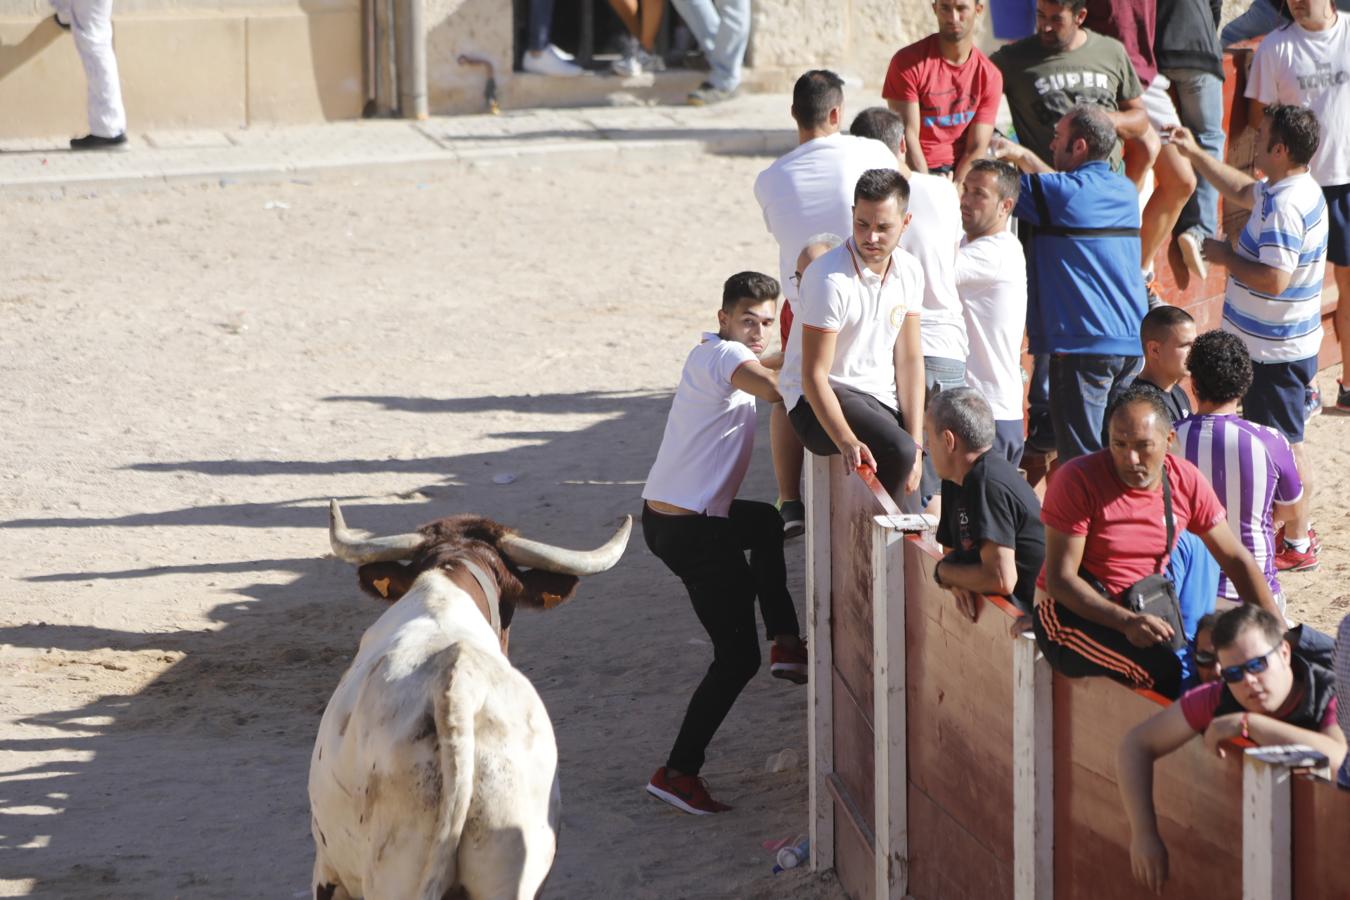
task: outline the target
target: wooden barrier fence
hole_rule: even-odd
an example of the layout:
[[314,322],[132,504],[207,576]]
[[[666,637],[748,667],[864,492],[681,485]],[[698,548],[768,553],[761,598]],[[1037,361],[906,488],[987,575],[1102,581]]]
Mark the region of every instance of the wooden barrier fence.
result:
[[[807,590],[812,667],[808,720],[810,736],[810,831],[813,868],[831,868],[854,900],[913,897],[917,900],[1078,897],[1106,900],[1149,896],[1130,876],[1127,824],[1116,786],[1115,753],[1123,735],[1166,701],[1104,680],[1055,677],[1031,640],[1008,635],[1013,607],[991,597],[974,624],[958,612],[950,594],[931,582],[938,547],[877,523],[875,502],[859,478],[845,472],[837,457],[808,458]],[[1325,900],[1350,898],[1350,797],[1327,782],[1293,777],[1233,754],[1218,760],[1197,739],[1155,765],[1155,796],[1161,834],[1171,853],[1171,875],[1163,897]]]

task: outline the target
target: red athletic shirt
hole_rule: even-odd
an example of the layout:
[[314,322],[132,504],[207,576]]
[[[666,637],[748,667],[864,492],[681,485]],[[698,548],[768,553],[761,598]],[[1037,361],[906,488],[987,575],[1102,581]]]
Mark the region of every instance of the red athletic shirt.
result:
[[[1108,449],[1074,459],[1058,469],[1050,481],[1042,508],[1043,525],[1072,536],[1086,535],[1082,565],[1114,597],[1139,580],[1159,571],[1158,561],[1166,540],[1162,487],[1152,491],[1129,488],[1118,478]],[[1202,536],[1225,518],[1225,510],[1208,481],[1192,463],[1168,453],[1165,462],[1171,485],[1174,526],[1178,534],[1185,529]],[[1036,583],[1045,590],[1045,568]]]
[[992,125],[996,120],[1003,84],[1002,72],[982,53],[973,47],[967,61],[959,66],[948,63],[940,56],[938,35],[934,34],[900,50],[892,57],[881,94],[886,100],[916,101],[919,105],[921,121],[920,146],[929,168],[953,165],[965,150],[967,130],[972,122]]
[[[1199,685],[1184,693],[1180,700],[1183,715],[1190,727],[1198,733],[1204,733],[1212,722],[1223,696],[1223,682],[1217,681]],[[1300,699],[1298,692],[1307,690],[1306,683],[1296,683],[1294,689],[1281,708],[1271,716],[1283,722],[1296,709]],[[1319,724],[1319,731],[1338,724],[1337,698],[1332,696]]]

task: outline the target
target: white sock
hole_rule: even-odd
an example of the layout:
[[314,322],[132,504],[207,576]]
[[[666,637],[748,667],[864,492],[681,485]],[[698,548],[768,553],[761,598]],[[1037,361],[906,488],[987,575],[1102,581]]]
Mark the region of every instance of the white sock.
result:
[[1307,537],[1298,540],[1286,538],[1285,540],[1288,545],[1300,553],[1307,553],[1311,545],[1311,539]]

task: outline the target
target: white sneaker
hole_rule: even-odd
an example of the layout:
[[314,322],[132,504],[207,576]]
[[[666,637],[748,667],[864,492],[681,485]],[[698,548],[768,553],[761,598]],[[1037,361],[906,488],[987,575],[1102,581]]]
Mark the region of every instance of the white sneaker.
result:
[[538,52],[527,51],[523,56],[522,69],[530,73],[555,77],[572,77],[581,75],[584,71],[581,67],[570,61],[570,57],[554,45],[550,44]]
[[1207,277],[1208,266],[1202,252],[1202,243],[1203,233],[1193,229],[1189,229],[1177,237],[1181,255],[1185,264],[1198,278],[1203,279]]

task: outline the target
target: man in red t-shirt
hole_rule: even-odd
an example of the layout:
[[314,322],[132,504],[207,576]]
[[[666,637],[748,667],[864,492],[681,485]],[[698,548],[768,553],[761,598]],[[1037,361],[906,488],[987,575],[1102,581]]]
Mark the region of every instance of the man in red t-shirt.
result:
[[923,173],[951,174],[960,186],[972,161],[987,154],[1003,88],[1002,74],[990,59],[973,46],[974,25],[983,14],[984,6],[979,0],[937,0],[931,5],[939,23],[938,32],[899,50],[891,60],[881,95],[904,122],[907,161],[912,170]]
[[1200,537],[1246,603],[1255,603],[1278,616],[1278,609],[1261,569],[1227,524],[1226,513],[1210,484],[1193,464],[1166,451],[1173,439],[1171,419],[1161,393],[1148,385],[1134,385],[1122,392],[1108,413],[1109,448],[1077,458],[1062,466],[1050,481],[1042,510],[1046,541],[1045,564],[1037,585],[1035,635],[1043,653],[1056,671],[1068,677],[1110,676],[1134,688],[1150,689],[1172,700],[1180,692],[1180,661],[1169,645],[1174,630],[1162,618],[1129,610],[1120,599],[1128,588],[1148,576],[1164,572],[1173,546],[1168,545],[1164,497],[1164,472],[1170,493],[1174,531],[1188,530]]

